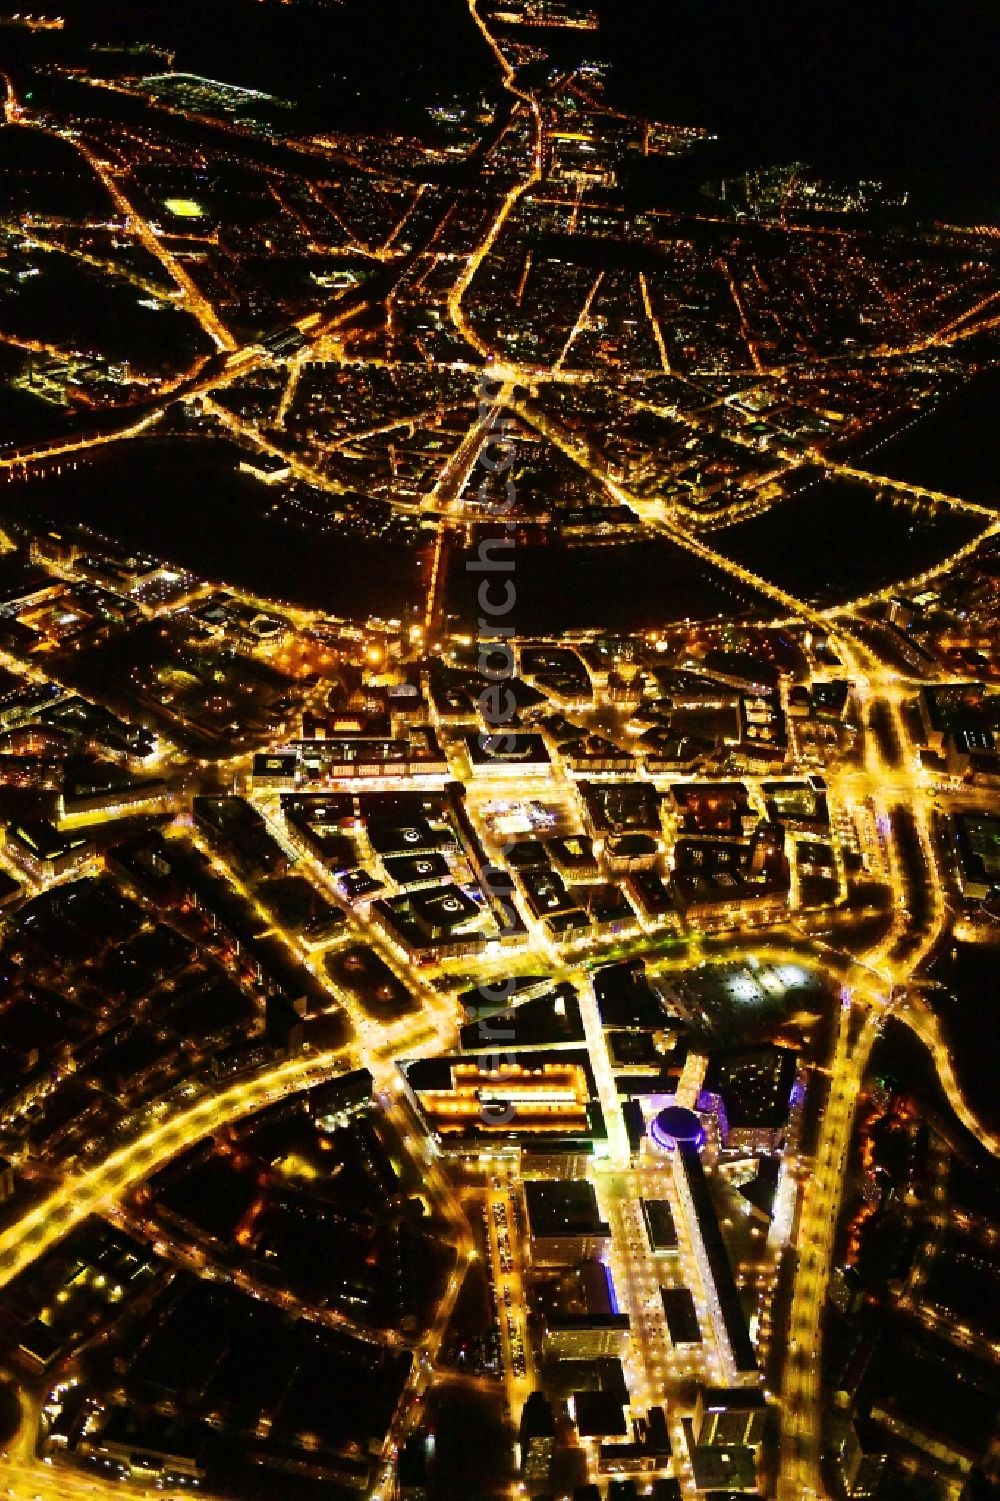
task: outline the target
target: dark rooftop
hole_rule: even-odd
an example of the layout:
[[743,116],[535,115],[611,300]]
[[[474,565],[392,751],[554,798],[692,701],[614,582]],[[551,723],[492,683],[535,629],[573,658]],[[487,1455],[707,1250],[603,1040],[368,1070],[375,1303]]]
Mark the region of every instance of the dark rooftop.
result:
[[610,1234],[609,1226],[601,1218],[593,1186],[585,1180],[529,1180],[523,1183],[531,1234],[545,1236]]

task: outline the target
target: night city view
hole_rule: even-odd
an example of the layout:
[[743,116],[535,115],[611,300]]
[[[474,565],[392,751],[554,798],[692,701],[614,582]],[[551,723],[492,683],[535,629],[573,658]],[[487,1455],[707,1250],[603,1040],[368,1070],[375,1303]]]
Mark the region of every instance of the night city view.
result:
[[985,0],[28,0],[0,6],[0,1501],[988,1501],[1000,1488],[1000,11]]

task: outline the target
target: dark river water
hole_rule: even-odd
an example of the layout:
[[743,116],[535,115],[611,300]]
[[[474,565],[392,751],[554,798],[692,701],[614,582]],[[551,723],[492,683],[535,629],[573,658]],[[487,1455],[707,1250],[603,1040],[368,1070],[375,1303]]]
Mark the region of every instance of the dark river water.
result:
[[0,484],[0,514],[39,510],[56,522],[74,522],[183,566],[201,576],[242,587],[261,596],[350,617],[396,617],[423,599],[425,562],[417,551],[382,539],[367,540],[334,532],[306,533],[271,516],[274,492],[237,468],[242,454],[228,443],[202,439],[135,440],[94,452],[94,458],[32,482]]
[[992,368],[970,380],[893,437],[866,449],[856,450],[854,461],[874,472],[1000,509],[1000,368]]
[[[429,572],[429,540],[422,546],[347,533],[341,528],[303,530],[280,520],[276,492],[238,469],[241,453],[228,442],[164,436],[94,450],[86,460],[29,482],[0,483],[0,514],[39,510],[54,521],[75,522],[212,578],[267,597],[354,618],[376,615],[391,619],[423,606]],[[907,577],[946,556],[981,529],[979,519],[953,511],[879,501],[861,484],[818,481],[753,520],[707,535],[712,548],[808,601],[827,607]],[[681,620],[774,614],[771,601],[663,538],[611,546],[517,543],[512,556],[516,605],[510,621],[523,634],[579,629],[644,629]],[[481,574],[466,568],[471,553],[457,549],[448,556],[445,608],[468,626],[475,621]]]
[[826,607],[913,576],[947,556],[983,529],[981,518],[942,508],[932,512],[925,504],[911,505],[876,499],[868,486],[848,481],[818,480],[758,517],[710,536],[718,551],[804,599]]

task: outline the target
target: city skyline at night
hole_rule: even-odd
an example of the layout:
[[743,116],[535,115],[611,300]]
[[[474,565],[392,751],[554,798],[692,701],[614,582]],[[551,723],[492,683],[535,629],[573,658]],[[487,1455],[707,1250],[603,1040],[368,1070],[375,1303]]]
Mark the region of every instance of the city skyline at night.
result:
[[181,0],[56,0],[42,13],[0,9],[0,1492],[18,1501],[201,1496],[207,1501],[846,1501],[982,1501],[1000,1484],[1000,1048],[1000,493],[995,75],[997,20],[988,4],[668,5],[665,0]]

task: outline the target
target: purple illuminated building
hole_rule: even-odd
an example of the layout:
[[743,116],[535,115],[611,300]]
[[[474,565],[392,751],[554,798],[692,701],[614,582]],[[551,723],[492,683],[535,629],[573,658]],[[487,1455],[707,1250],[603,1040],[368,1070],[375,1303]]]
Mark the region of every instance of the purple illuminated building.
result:
[[663,1108],[654,1118],[650,1127],[650,1134],[655,1143],[663,1150],[672,1150],[678,1147],[687,1147],[699,1150],[704,1146],[706,1138],[704,1127],[696,1113],[684,1107],[673,1105]]

